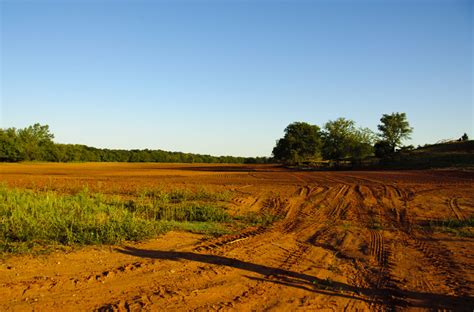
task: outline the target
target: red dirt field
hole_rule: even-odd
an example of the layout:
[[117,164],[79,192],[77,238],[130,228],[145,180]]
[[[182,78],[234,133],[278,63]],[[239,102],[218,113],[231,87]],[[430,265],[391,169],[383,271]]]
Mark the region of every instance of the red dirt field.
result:
[[253,310],[300,311],[388,311],[397,310],[420,311],[435,310],[474,311],[474,242],[472,228],[467,228],[463,235],[426,224],[448,219],[466,220],[474,214],[474,173],[466,171],[432,170],[420,171],[368,171],[326,172],[292,171],[274,166],[91,163],[83,164],[25,164],[0,164],[0,181],[12,187],[56,190],[60,192],[71,192],[87,185],[91,191],[126,195],[142,188],[157,187],[221,190],[230,190],[234,196],[228,206],[232,212],[259,211],[280,216],[279,221],[266,228],[253,227],[245,229],[240,233],[211,238],[184,232],[172,232],[148,241],[117,246],[87,247],[41,255],[6,256],[0,260],[0,311],[74,311],[89,310],[112,311],[189,311],[249,311]]

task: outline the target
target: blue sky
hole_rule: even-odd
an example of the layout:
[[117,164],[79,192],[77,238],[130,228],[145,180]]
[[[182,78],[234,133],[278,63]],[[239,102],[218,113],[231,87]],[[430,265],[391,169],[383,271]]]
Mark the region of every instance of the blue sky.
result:
[[286,126],[293,121],[304,121],[322,126],[326,121],[341,117],[353,119],[360,125],[375,130],[382,113],[406,112],[414,131],[410,144],[433,143],[442,139],[459,137],[465,132],[474,137],[473,92],[473,1],[211,1],[33,1],[4,1],[0,2],[1,17],[0,127],[23,127],[37,122],[50,125],[58,143],[77,143],[110,148],[147,148],[221,155],[268,156]]

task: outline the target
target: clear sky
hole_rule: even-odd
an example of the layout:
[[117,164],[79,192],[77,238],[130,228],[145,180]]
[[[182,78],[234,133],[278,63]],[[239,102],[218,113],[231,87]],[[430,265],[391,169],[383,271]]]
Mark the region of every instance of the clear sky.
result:
[[147,148],[221,155],[260,156],[270,155],[276,139],[282,136],[284,128],[291,122],[302,121],[320,125],[339,116],[354,119],[358,125],[375,130],[382,113],[406,112],[414,131],[410,144],[433,143],[441,139],[460,137],[465,132],[474,138],[473,88],[473,1],[388,1],[138,1],[86,0],[82,1],[0,0],[1,20],[1,68],[0,127],[23,127],[37,122],[49,124],[57,142],[86,144],[91,146],[113,148]]

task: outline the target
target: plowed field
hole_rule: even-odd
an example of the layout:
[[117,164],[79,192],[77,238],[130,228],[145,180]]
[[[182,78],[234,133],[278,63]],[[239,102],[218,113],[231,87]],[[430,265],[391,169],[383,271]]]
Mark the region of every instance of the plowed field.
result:
[[441,310],[472,311],[474,307],[474,241],[472,227],[452,228],[443,225],[445,220],[467,221],[474,215],[474,173],[465,171],[370,171],[324,172],[292,171],[272,166],[235,166],[163,164],[2,164],[0,168],[0,180],[12,187],[41,189],[46,188],[66,192],[88,185],[91,191],[126,195],[137,189],[154,186],[192,188],[203,187],[217,191],[231,190],[233,196],[228,205],[231,212],[259,211],[280,216],[270,227],[249,227],[237,233],[211,238],[184,232],[172,232],[145,242],[111,246],[76,248],[69,252],[59,251],[43,255],[6,256],[0,262],[0,310],[76,311],[81,310],[122,311],[250,310],[303,311],[342,311]]

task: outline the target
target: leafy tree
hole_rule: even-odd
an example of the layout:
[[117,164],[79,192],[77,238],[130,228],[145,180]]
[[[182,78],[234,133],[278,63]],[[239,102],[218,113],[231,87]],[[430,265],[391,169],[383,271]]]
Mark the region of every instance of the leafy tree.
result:
[[468,141],[469,139],[468,135],[466,134],[468,133],[464,133],[462,137],[461,136],[461,141]]
[[22,146],[23,151],[25,160],[46,160],[47,157],[46,150],[51,150],[52,148],[54,135],[50,133],[48,124],[43,126],[37,123],[32,126],[22,129],[18,130],[18,137]]
[[288,163],[296,163],[309,160],[314,160],[320,158],[322,144],[320,128],[318,126],[309,124],[304,122],[294,122],[286,127],[284,137],[278,140],[276,145],[273,150],[273,156],[278,161]]
[[358,161],[372,154],[373,154],[373,144],[375,140],[375,135],[369,128],[356,128],[355,121],[343,118],[339,118],[335,120],[327,122],[325,125],[323,134],[324,140],[323,155],[325,159],[332,160],[338,160],[349,157],[353,160]]
[[352,136],[355,130],[355,122],[344,118],[339,118],[335,120],[327,122],[324,127],[323,138],[324,138],[323,155],[324,159],[333,160],[339,160],[349,156],[350,151],[350,147],[353,142]]
[[351,136],[350,151],[350,155],[353,161],[357,162],[369,156],[374,154],[374,149],[373,145],[376,140],[376,136],[373,131],[367,128],[360,128],[353,131]]
[[23,159],[23,153],[21,144],[20,144],[16,129],[14,128],[10,128],[6,129],[0,129],[0,161],[4,161],[13,162],[19,161]]
[[381,136],[382,141],[386,142],[390,148],[391,152],[395,152],[396,147],[401,145],[401,142],[406,139],[409,139],[411,134],[414,129],[410,126],[405,113],[393,113],[391,114],[384,114],[380,120],[381,124],[378,125],[378,130],[381,131],[380,138]]
[[246,158],[244,161],[245,164],[263,164],[268,163],[268,158],[266,157],[248,157],[250,158]]

